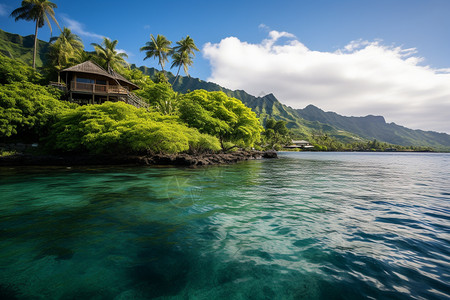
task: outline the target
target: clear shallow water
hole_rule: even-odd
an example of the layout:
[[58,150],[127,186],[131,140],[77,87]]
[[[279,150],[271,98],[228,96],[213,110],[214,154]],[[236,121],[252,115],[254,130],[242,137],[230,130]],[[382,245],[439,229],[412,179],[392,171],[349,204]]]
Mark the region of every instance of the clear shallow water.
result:
[[280,159],[244,162],[236,165],[193,169],[137,167],[91,168],[30,168],[0,169],[0,298],[21,299],[371,299],[450,299],[450,154],[328,153],[280,153]]

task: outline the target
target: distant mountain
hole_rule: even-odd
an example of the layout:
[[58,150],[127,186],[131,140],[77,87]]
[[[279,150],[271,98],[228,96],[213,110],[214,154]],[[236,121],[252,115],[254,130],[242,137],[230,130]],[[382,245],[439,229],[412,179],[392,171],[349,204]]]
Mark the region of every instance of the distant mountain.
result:
[[[33,57],[34,35],[29,35],[24,37],[20,35],[6,32],[0,29],[0,52],[6,56],[14,59],[19,60],[31,66],[32,64]],[[38,39],[37,55],[36,60],[36,67],[39,68],[43,66],[46,61],[46,55],[48,52],[49,43]]]
[[348,117],[342,116],[334,112],[326,112],[313,105],[309,105],[303,109],[296,110],[300,117],[310,121],[316,121],[328,124],[344,130],[352,132],[366,139],[373,139],[399,145],[410,145],[439,147],[443,146],[450,147],[450,135],[443,133],[439,133],[431,131],[414,130],[392,123],[386,123],[384,117],[370,115],[363,117]]

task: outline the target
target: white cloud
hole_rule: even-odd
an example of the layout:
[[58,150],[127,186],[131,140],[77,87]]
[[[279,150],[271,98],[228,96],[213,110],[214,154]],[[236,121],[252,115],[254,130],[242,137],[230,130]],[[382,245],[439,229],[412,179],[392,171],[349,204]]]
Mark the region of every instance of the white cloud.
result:
[[257,27],[262,30],[268,31],[271,29],[265,24],[262,23]]
[[[405,49],[398,47],[383,45],[381,41],[352,41],[342,49],[332,52],[322,52],[310,50],[290,33],[286,32],[270,31],[267,38],[257,45],[244,42],[235,37],[228,37],[216,44],[206,43],[203,48],[203,55],[211,64],[212,74],[209,80],[231,89],[242,89],[254,95],[260,95],[262,91],[271,92],[283,103],[295,108],[302,108],[309,104],[315,105],[327,111],[331,110],[344,115],[360,116],[369,114],[382,115],[389,121],[415,129],[433,130],[450,133],[450,69],[434,69],[419,64],[424,60],[417,56],[414,48]],[[282,43],[281,38],[287,39]]]
[[102,35],[98,34],[86,31],[85,32],[84,25],[75,20],[71,19],[66,16],[62,16],[63,19],[69,29],[74,33],[81,36],[91,38],[98,39],[102,39],[105,37]]
[[1,4],[0,2],[0,16],[7,16],[9,15],[8,8],[5,4]]
[[129,56],[133,56],[134,55],[130,52],[123,49],[116,49],[117,53],[125,53],[129,58]]

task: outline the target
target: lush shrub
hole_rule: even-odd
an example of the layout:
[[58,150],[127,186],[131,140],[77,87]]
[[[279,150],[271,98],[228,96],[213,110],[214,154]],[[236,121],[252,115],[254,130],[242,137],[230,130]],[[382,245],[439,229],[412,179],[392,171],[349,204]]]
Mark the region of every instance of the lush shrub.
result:
[[150,76],[144,75],[141,70],[137,69],[130,69],[124,68],[121,73],[123,75],[132,82],[139,86],[141,89],[145,89],[148,85],[149,86],[153,85],[153,81],[150,78]]
[[224,92],[208,92],[204,90],[197,90],[183,96],[179,103],[179,110],[180,118],[191,127],[197,128],[200,132],[216,136],[222,142],[222,149],[224,142],[231,142],[243,147],[253,146],[255,142],[259,141],[262,128],[256,115],[238,99],[229,97]]
[[101,105],[95,105],[83,106],[71,111],[67,111],[53,127],[48,143],[54,150],[86,152],[99,154],[104,153],[127,153],[150,152],[176,153],[186,151],[192,146],[196,150],[203,147],[212,150],[217,150],[218,140],[215,145],[211,137],[203,136],[196,130],[179,123],[176,117],[164,116],[154,112],[148,112],[144,109],[138,109],[122,102],[107,102]]
[[290,144],[291,140],[290,133],[286,126],[286,122],[281,120],[277,121],[271,118],[266,121],[264,134],[263,135],[263,143],[267,149],[274,149],[278,151],[282,149],[284,145]]
[[209,150],[214,151],[218,151],[222,148],[221,147],[219,140],[215,137],[207,134],[203,134],[199,132],[195,129],[193,128],[189,128],[189,130],[185,132],[188,135],[189,139],[189,148],[191,152],[195,153],[199,153],[204,152]]
[[15,82],[26,82],[37,83],[42,79],[41,75],[30,67],[25,65],[18,61],[7,57],[0,53],[0,84],[9,84]]
[[143,98],[155,109],[162,114],[173,114],[177,111],[178,99],[179,94],[173,91],[171,85],[165,82],[160,83],[149,83],[144,86],[141,90],[136,91],[136,94]]
[[55,122],[59,113],[77,106],[78,105],[58,100],[62,93],[56,89],[23,82],[24,83],[16,83],[0,85],[0,138],[10,137],[19,134],[21,138],[26,140],[39,138],[46,135],[51,124]]

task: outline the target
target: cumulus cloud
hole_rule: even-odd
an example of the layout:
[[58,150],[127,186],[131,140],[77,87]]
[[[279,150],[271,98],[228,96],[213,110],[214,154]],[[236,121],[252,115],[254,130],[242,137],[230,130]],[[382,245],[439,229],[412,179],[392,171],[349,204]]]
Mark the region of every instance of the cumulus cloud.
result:
[[68,27],[74,33],[83,37],[85,37],[97,39],[103,39],[104,36],[102,35],[86,31],[84,28],[84,25],[77,21],[69,18],[66,16],[62,16],[63,20],[67,25],[66,27]]
[[423,59],[417,55],[416,49],[383,45],[381,40],[371,41],[360,40],[351,42],[344,47],[333,52],[322,52],[309,49],[289,32],[268,31],[268,37],[258,44],[247,43],[235,37],[228,37],[215,44],[208,43],[203,46],[203,56],[210,61],[212,69],[210,80],[231,89],[242,89],[254,95],[260,95],[262,91],[274,93],[281,102],[294,108],[302,108],[309,104],[315,105],[327,111],[334,111],[340,114],[350,116],[361,116],[371,114],[384,116],[388,122],[392,122],[416,129],[432,130],[450,133],[450,69],[435,69],[422,65]]

